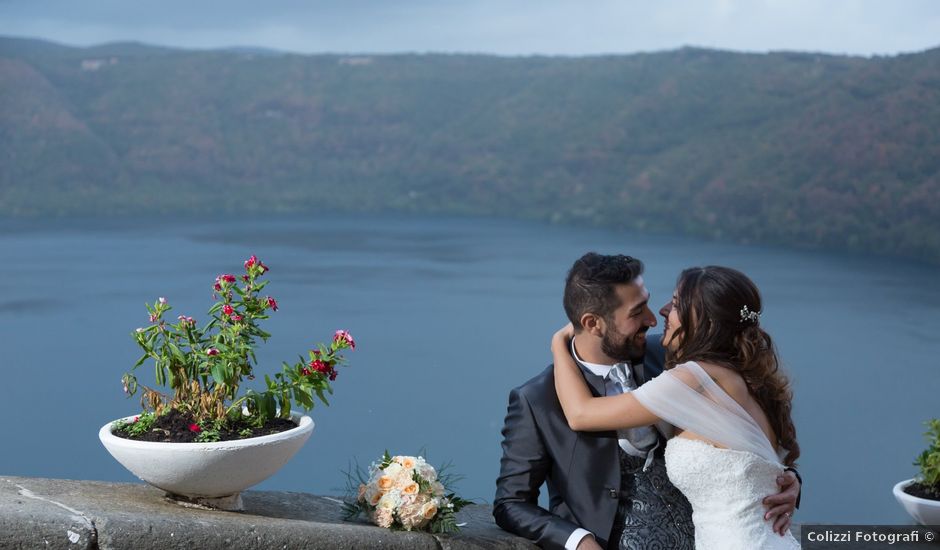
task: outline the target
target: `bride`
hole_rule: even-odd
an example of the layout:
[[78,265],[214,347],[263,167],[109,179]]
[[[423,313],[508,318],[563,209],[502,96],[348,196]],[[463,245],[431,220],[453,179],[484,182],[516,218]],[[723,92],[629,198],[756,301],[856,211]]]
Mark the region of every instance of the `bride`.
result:
[[569,350],[574,331],[570,324],[555,334],[552,340],[556,392],[571,429],[581,431],[599,431],[649,426],[663,420],[676,426],[676,434],[668,443],[664,456],[669,480],[686,496],[692,506],[696,550],[737,549],[797,549],[800,544],[787,532],[785,536],[774,533],[771,523],[765,521],[760,499],[776,491],[775,480],[787,467],[792,467],[800,454],[791,413],[791,393],[787,379],[780,371],[771,337],[760,327],[761,297],[754,283],[742,273],[730,268],[713,266],[687,269],[680,275],[672,301],[659,310],[665,319],[663,344],[667,351],[667,371],[637,389],[615,396],[593,398]]

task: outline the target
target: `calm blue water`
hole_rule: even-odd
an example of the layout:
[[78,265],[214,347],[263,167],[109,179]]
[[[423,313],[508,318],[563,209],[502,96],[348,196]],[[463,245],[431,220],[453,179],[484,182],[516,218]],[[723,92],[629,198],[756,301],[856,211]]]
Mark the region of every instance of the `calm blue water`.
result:
[[425,447],[432,462],[452,461],[465,478],[458,488],[467,497],[491,502],[500,454],[500,433],[509,389],[541,371],[549,361],[549,335],[565,321],[560,302],[564,276],[571,262],[587,250],[637,255],[647,263],[647,282],[657,306],[669,297],[677,272],[690,265],[723,264],[740,268],[753,277],[765,295],[764,323],[776,339],[796,388],[795,415],[803,452],[800,467],[806,484],[798,522],[907,523],[907,518],[889,493],[893,484],[916,473],[911,461],[922,448],[923,420],[940,415],[936,391],[940,388],[940,290],[938,269],[877,259],[716,244],[700,241],[482,219],[393,219],[360,217],[288,221],[59,223],[40,226],[8,223],[0,227],[3,292],[0,296],[0,372],[4,376],[0,404],[0,474],[126,481],[136,480],[108,456],[97,440],[97,428],[112,419],[139,411],[136,402],[123,397],[119,378],[139,356],[129,333],[148,322],[143,303],[165,295],[175,310],[203,320],[211,301],[211,285],[217,273],[240,272],[243,259],[255,253],[271,267],[269,290],[282,306],[265,327],[275,335],[260,351],[259,360],[270,369],[347,327],[360,344],[335,384],[333,405],[312,411],[317,426],[311,439],[289,465],[259,488],[340,494],[350,460],[367,464],[388,447],[393,453],[412,454]]

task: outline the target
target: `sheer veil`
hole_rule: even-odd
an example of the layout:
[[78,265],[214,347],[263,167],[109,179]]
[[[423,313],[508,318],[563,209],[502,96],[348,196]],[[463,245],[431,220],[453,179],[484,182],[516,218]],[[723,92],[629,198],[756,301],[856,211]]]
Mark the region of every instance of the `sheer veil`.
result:
[[668,370],[631,392],[643,406],[664,420],[682,429],[686,429],[729,449],[754,453],[770,462],[779,463],[786,451],[782,449],[779,456],[758,424],[742,407],[711,379],[701,366],[694,362],[687,362]]

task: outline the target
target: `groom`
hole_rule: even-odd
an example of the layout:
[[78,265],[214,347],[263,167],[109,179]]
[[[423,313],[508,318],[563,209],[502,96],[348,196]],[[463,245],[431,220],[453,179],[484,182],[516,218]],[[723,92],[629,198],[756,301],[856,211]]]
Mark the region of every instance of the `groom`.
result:
[[[575,432],[570,429],[555,395],[553,370],[552,366],[511,392],[503,430],[503,454],[493,513],[499,527],[533,541],[541,547],[575,549],[617,548],[624,533],[625,548],[694,548],[690,504],[666,478],[663,451],[672,428],[666,424],[614,432]],[[575,262],[567,277],[564,295],[565,312],[576,329],[571,350],[595,396],[613,395],[629,391],[663,371],[664,353],[659,336],[646,340],[646,330],[657,325],[642,278],[643,263],[625,255],[610,256],[588,253]],[[782,492],[764,499],[777,533],[788,528],[801,486],[792,472],[777,480]],[[543,482],[548,484],[549,511],[538,506],[538,495]]]

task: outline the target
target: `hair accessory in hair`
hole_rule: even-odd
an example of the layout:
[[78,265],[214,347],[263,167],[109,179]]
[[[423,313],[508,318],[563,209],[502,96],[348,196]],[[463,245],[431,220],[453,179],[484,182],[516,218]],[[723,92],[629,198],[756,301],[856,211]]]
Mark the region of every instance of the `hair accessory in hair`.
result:
[[741,323],[749,322],[753,324],[757,324],[760,318],[761,312],[757,311],[757,312],[750,311],[747,305],[744,305],[740,311],[740,315]]

